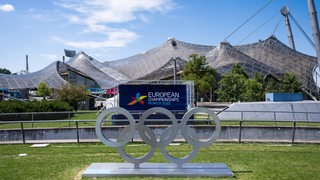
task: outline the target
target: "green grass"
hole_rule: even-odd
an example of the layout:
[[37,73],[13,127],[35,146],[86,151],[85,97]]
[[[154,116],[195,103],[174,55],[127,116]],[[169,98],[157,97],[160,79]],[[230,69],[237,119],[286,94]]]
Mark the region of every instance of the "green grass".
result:
[[94,110],[88,110],[86,111],[79,111],[75,113],[71,119],[72,120],[86,120],[90,119],[93,120],[97,118],[97,115],[96,115],[98,111]]
[[[201,149],[193,162],[210,163],[219,162],[224,163],[235,173],[235,177],[226,179],[320,179],[320,172],[318,168],[320,165],[320,145],[310,144],[296,144],[292,145],[286,144],[258,144],[218,143],[211,146]],[[71,144],[52,144],[44,148],[31,148],[30,145],[0,145],[0,179],[77,179],[81,174],[80,172],[94,162],[124,162],[116,150],[98,143],[78,144],[73,143]],[[191,146],[187,144],[182,144],[178,146],[168,146],[167,149],[173,155],[180,157],[184,156],[191,151]],[[136,157],[142,156],[150,147],[144,144],[138,144],[141,146],[125,146],[128,153]],[[156,153],[150,162],[166,162],[158,149]],[[185,179],[177,177],[173,178],[165,177],[153,177],[152,179]],[[151,179],[150,177],[131,177],[128,179]],[[19,157],[20,153],[27,153],[26,157]],[[129,177],[119,177],[111,179],[127,179]],[[210,178],[187,178],[190,179],[212,179]],[[109,179],[111,178],[100,178],[103,179]]]
[[[97,114],[96,116],[97,111],[95,110],[91,110],[93,111],[86,110],[88,111],[79,111],[75,112],[73,116],[70,118],[71,122],[59,122],[59,120],[56,120],[58,121],[53,123],[45,122],[37,123],[35,120],[34,123],[23,123],[24,128],[37,128],[56,127],[76,127],[76,123],[71,121],[80,120],[96,120],[97,118]],[[8,123],[6,124],[0,124],[0,129],[6,129],[21,128],[21,124],[19,123]],[[93,122],[81,122],[77,125],[79,125],[79,127],[88,126],[95,126],[95,123]],[[69,119],[65,119],[63,120],[67,120]]]

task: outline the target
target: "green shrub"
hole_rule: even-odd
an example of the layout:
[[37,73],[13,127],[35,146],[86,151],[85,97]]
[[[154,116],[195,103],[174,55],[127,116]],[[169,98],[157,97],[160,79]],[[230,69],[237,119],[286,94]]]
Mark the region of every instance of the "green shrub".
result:
[[30,112],[48,112],[67,111],[72,111],[73,109],[68,103],[59,101],[50,101],[46,100],[38,101],[29,101],[23,102],[12,100],[8,101],[0,101],[0,113],[11,113]]

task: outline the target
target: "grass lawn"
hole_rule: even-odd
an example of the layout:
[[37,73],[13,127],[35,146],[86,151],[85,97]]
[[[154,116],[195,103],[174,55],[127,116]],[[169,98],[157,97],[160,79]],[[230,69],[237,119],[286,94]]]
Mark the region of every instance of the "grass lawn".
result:
[[[193,162],[210,163],[220,162],[224,163],[235,173],[235,177],[228,179],[320,179],[320,145],[308,144],[267,144],[253,143],[249,144],[241,143],[218,143],[211,146],[201,149]],[[43,148],[31,148],[30,144],[10,145],[0,145],[0,179],[81,179],[81,171],[86,169],[92,162],[124,162],[116,150],[99,143],[84,143],[80,144],[72,143],[70,144],[52,144]],[[178,157],[182,157],[188,154],[192,147],[184,143],[177,146],[168,146],[167,149],[171,154]],[[126,147],[128,153],[133,156],[137,157],[141,156],[149,150],[148,146],[144,144],[134,144],[134,146],[128,145]],[[160,151],[158,150],[150,162],[167,162],[162,156]],[[170,178],[152,177],[152,179],[186,179],[181,177]],[[151,179],[151,177],[131,177],[128,179]],[[212,179],[210,178],[187,178],[190,179]],[[129,177],[119,177],[114,179],[126,179]],[[25,156],[19,156],[19,154],[28,154]]]

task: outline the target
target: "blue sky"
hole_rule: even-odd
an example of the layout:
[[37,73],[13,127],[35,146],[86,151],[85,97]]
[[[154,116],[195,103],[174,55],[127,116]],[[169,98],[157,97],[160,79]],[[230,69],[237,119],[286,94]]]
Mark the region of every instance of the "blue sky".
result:
[[[25,55],[29,55],[29,70],[33,72],[41,69],[58,60],[62,61],[65,49],[83,51],[101,62],[125,58],[146,51],[162,44],[170,37],[190,43],[206,45],[217,45],[244,22],[261,8],[269,2],[267,6],[246,24],[227,39],[232,45],[253,43],[267,38],[272,35],[276,28],[274,35],[284,43],[288,44],[287,35],[283,18],[279,10],[284,6],[288,6],[291,13],[309,37],[313,40],[307,4],[307,0],[249,0],[0,0],[0,56],[0,68],[5,68],[15,72],[25,69]],[[315,51],[291,19],[293,34],[297,50],[308,55],[315,55]],[[318,14],[320,13],[320,0],[315,0],[315,4]],[[255,31],[254,34],[245,39],[247,35]]]

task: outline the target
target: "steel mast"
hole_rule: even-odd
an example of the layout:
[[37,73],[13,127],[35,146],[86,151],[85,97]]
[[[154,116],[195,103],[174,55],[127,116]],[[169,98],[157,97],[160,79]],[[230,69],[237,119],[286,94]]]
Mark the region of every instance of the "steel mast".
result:
[[318,63],[319,67],[320,65],[320,42],[319,31],[319,27],[317,15],[316,9],[314,4],[314,0],[308,0],[308,7],[309,13],[312,29],[314,41]]
[[295,50],[295,46],[292,32],[290,23],[289,18],[288,16],[290,12],[288,7],[284,6],[286,7],[283,7],[280,11],[282,15],[283,15],[285,19],[286,27],[288,35],[289,44],[291,48]]

